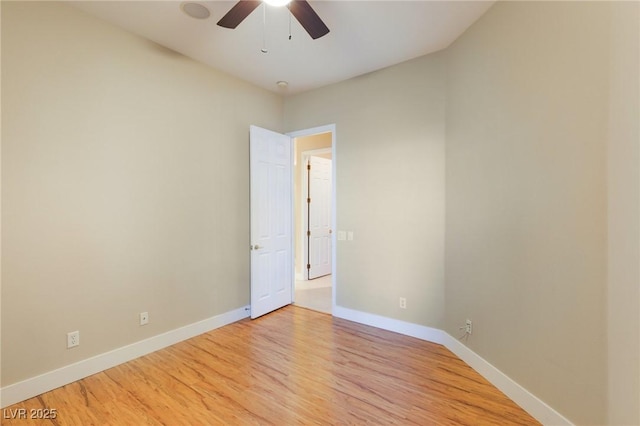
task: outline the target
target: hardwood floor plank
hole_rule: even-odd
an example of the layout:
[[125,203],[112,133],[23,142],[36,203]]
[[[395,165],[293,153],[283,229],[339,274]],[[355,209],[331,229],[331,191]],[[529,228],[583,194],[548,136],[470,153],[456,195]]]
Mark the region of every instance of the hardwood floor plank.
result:
[[290,306],[255,320],[245,319],[97,374],[10,407],[5,410],[57,409],[57,418],[48,420],[3,418],[2,425],[241,425],[376,424],[393,425],[533,425],[538,423],[472,369],[444,347],[417,339],[343,320],[306,309]]

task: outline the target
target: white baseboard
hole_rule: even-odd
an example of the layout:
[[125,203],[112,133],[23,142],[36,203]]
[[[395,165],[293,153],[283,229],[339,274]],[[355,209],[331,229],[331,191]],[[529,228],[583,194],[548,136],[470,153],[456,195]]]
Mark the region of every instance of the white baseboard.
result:
[[4,408],[10,405],[20,402],[110,368],[212,330],[248,317],[250,312],[248,306],[246,306],[173,330],[78,362],[8,386],[1,389],[0,396],[0,407]]
[[445,333],[440,330],[386,317],[350,309],[339,306],[335,306],[332,314],[336,317],[402,334],[439,344],[443,344]]
[[544,425],[573,425],[570,421],[499,370],[452,336],[441,330],[354,310],[335,305],[333,315],[337,317],[406,335],[442,345],[455,354],[527,412],[533,417]]
[[509,377],[462,343],[450,335],[446,334],[444,346],[465,362],[486,379],[537,420],[544,425],[573,425],[570,421]]

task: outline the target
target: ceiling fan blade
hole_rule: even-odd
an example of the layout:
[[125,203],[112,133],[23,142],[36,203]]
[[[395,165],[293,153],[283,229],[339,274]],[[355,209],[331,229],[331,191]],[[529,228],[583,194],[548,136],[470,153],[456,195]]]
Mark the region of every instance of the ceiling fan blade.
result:
[[306,0],[294,0],[289,3],[288,7],[293,15],[314,40],[327,34],[330,30],[328,28]]
[[227,28],[235,28],[254,10],[262,3],[261,1],[241,0],[236,3],[218,22],[217,25]]

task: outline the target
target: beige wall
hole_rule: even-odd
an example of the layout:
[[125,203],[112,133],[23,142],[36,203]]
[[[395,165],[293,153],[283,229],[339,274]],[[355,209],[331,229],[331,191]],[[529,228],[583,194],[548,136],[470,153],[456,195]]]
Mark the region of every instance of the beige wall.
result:
[[612,11],[610,47],[609,105],[608,182],[608,338],[608,398],[609,424],[616,425],[640,424],[640,80],[640,2],[635,2],[616,3]]
[[[249,304],[249,219],[248,130],[250,123],[282,131],[282,99],[93,18],[69,6],[56,3],[2,3],[2,386]],[[66,350],[66,333],[75,329],[81,332],[81,346]],[[149,311],[150,325],[138,327],[138,312]]]
[[[320,134],[296,138],[294,144],[295,157],[294,176],[294,200],[295,222],[295,239],[294,243],[296,256],[295,263],[296,275],[301,277],[306,276],[306,270],[304,266],[306,262],[303,255],[303,247],[301,247],[303,228],[302,202],[303,198],[307,192],[303,186],[304,178],[303,173],[306,173],[306,165],[302,163],[302,154],[306,151],[316,150],[325,148],[330,149],[332,145],[332,133],[320,133]],[[320,154],[319,156],[324,158],[331,159],[331,154],[324,155]]]
[[[611,32],[619,23],[612,19],[612,6],[604,2],[502,2],[495,5],[448,50],[447,141],[446,330],[453,335],[466,317],[474,319],[474,333],[467,343],[477,353],[577,424],[605,424],[614,418],[618,424],[638,424],[638,274],[637,77],[637,28],[613,41]],[[609,229],[621,227],[632,234],[608,240]],[[617,91],[611,116],[609,90],[613,86]],[[631,44],[619,49],[615,47],[622,39]],[[628,392],[619,402],[614,401],[623,389]],[[607,406],[607,385],[611,385],[609,410]],[[615,319],[615,328],[608,327],[608,318]],[[608,260],[617,270],[608,272]],[[623,360],[625,367],[611,365]],[[615,295],[609,308],[606,299]],[[618,157],[607,159],[608,151]],[[613,135],[614,145],[607,145]]]
[[[287,98],[285,102],[285,128],[290,131],[336,123],[336,163],[337,229],[354,231],[354,241],[339,241],[337,245],[337,305],[432,327],[443,327],[444,305],[444,94],[445,87],[444,56],[435,54],[321,89]],[[400,296],[407,297],[407,310],[399,309]]]

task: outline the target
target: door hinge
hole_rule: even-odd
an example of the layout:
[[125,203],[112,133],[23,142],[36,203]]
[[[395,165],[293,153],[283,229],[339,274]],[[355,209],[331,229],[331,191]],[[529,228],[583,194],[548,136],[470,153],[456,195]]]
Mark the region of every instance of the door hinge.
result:
[[307,203],[310,204],[311,202],[311,198],[307,198]]
[[308,270],[312,267],[311,266],[310,264],[307,264],[307,268]]
[[307,236],[311,236],[311,232],[309,229],[307,232]]
[[307,170],[311,170],[311,166],[309,163],[307,166]]

